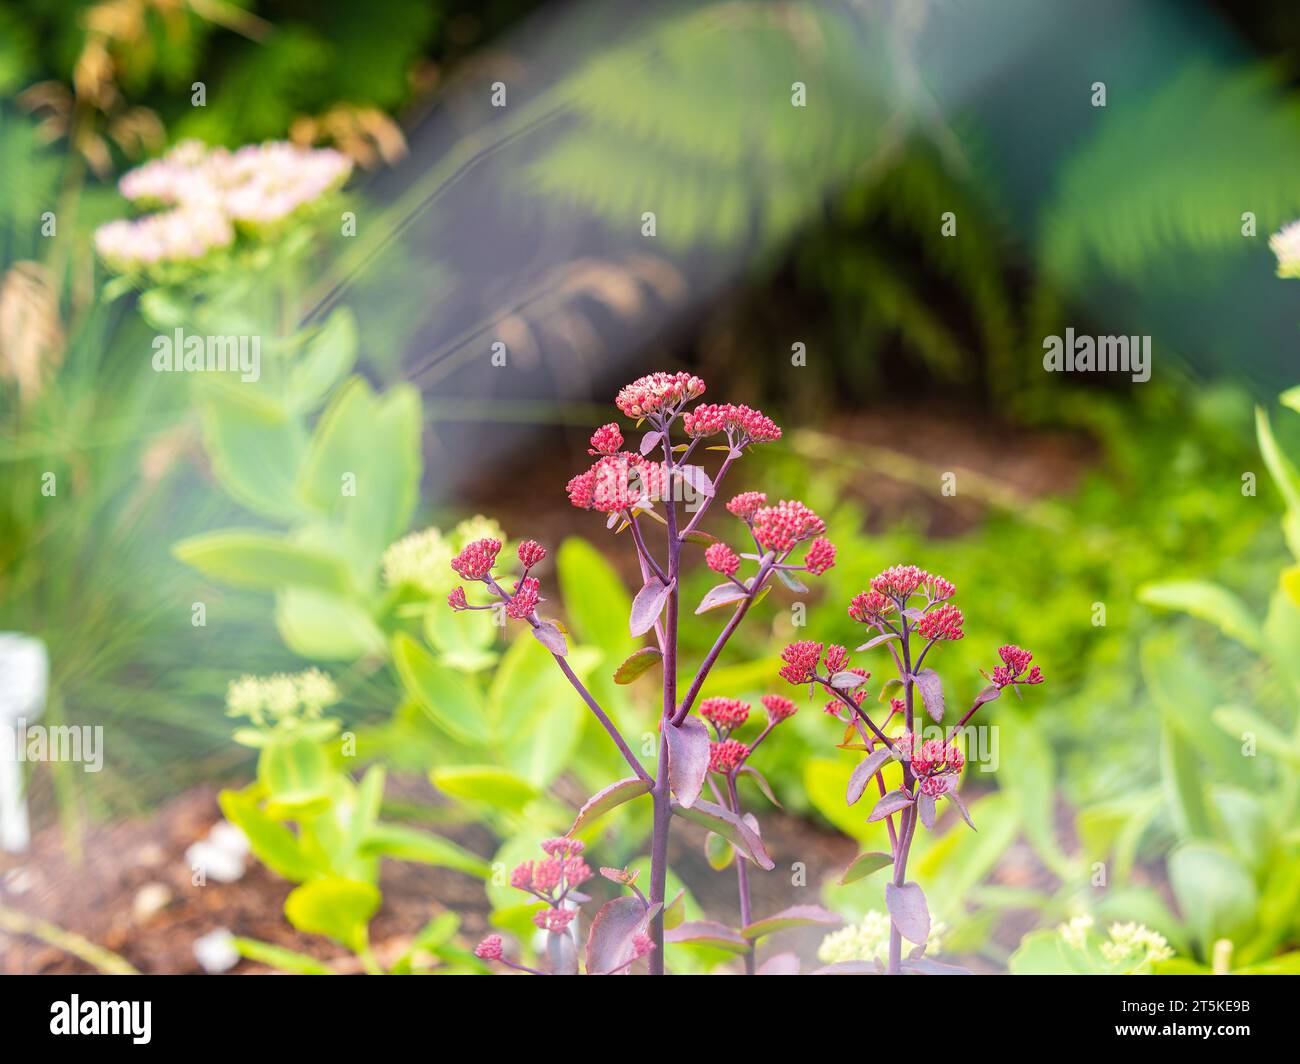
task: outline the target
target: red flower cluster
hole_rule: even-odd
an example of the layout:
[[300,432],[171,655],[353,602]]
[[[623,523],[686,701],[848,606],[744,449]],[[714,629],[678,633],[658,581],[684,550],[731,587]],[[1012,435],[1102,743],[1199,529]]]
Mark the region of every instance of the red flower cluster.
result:
[[629,417],[638,418],[677,406],[681,403],[696,398],[707,390],[705,384],[699,377],[683,372],[675,373],[656,372],[642,377],[621,389],[614,401],[619,410]]
[[520,544],[517,550],[517,555],[520,562],[526,570],[540,563],[547,555],[545,548],[535,540],[527,540]]
[[878,624],[891,612],[896,608],[893,602],[880,592],[874,590],[861,592],[852,599],[848,608],[848,614],[855,621],[866,624]]
[[757,510],[752,516],[752,526],[755,539],[763,549],[785,554],[801,541],[825,532],[825,522],[802,502],[783,500],[776,505]]
[[458,586],[448,593],[448,603],[453,611],[458,611],[468,609],[468,605],[465,591],[463,586]]
[[709,770],[720,774],[729,775],[735,772],[743,763],[750,751],[748,746],[734,739],[727,739],[720,742],[711,742],[709,756]]
[[810,681],[815,673],[822,652],[823,644],[810,641],[799,641],[788,645],[782,652],[781,657],[785,664],[778,674],[790,683],[797,685]]
[[596,430],[591,437],[588,454],[593,456],[614,454],[621,450],[624,440],[621,432],[617,424],[611,422]]
[[793,701],[784,696],[772,694],[763,696],[761,701],[767,712],[769,724],[774,725],[789,718],[797,712],[797,707]]
[[905,602],[910,596],[923,589],[932,601],[940,601],[951,597],[955,592],[955,586],[943,578],[912,565],[898,565],[885,570],[871,581],[872,589],[892,599]]
[[951,604],[946,603],[924,614],[917,624],[916,630],[921,637],[928,640],[960,640],[964,635],[962,628],[964,618],[961,610]]
[[912,733],[906,732],[893,742],[910,765],[912,773],[920,782],[922,792],[932,797],[936,797],[953,789],[956,777],[964,767],[965,759],[961,749],[954,744],[938,739],[921,741]]
[[817,538],[810,546],[804,562],[806,568],[812,575],[822,575],[835,564],[836,548],[827,538]]
[[700,714],[714,725],[720,733],[728,732],[746,723],[750,710],[750,704],[741,700],[721,697],[712,697],[702,701],[700,705]]
[[[1003,645],[998,652],[1004,664],[995,668],[991,678],[992,683],[1000,689],[1007,686],[1022,684],[1034,685],[1043,682],[1040,666],[1029,667],[1033,654],[1015,645]],[[1022,676],[1028,667],[1028,673]]]
[[449,564],[463,579],[480,580],[490,573],[502,545],[501,540],[486,538],[469,543]]
[[849,656],[845,647],[837,645],[832,645],[826,648],[824,660],[828,672],[832,675],[847,668],[849,661]]
[[484,960],[501,960],[503,956],[503,940],[499,934],[491,934],[484,938],[474,949],[475,956]]
[[667,474],[662,465],[636,455],[621,452],[601,457],[588,471],[571,479],[566,487],[570,501],[575,507],[610,513],[620,512],[630,508],[643,498],[664,498],[667,494]]
[[532,918],[534,923],[539,929],[555,933],[563,933],[577,916],[577,909],[547,908],[534,913]]
[[762,492],[751,491],[738,494],[729,501],[726,506],[729,512],[745,521],[749,521],[759,509],[765,505],[767,500],[766,494]]
[[762,412],[744,405],[730,404],[702,404],[684,415],[683,424],[686,433],[693,437],[705,437],[725,432],[733,443],[737,445],[753,442],[771,442],[781,438],[781,429]]
[[513,596],[506,606],[506,614],[512,618],[522,620],[526,619],[534,612],[539,600],[539,582],[536,578],[526,577],[517,583]]
[[732,576],[737,572],[740,564],[740,558],[727,544],[719,542],[710,545],[705,552],[705,558],[708,568],[723,575]]

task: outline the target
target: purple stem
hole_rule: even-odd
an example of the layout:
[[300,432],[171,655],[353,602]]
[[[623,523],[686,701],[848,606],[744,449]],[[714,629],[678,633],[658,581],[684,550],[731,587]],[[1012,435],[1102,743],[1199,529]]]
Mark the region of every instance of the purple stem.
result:
[[[737,873],[741,923],[742,928],[747,927],[752,921],[750,887],[748,877],[747,860],[738,854],[735,858]],[[727,779],[728,794],[732,811],[739,819],[742,814],[734,774],[728,774]],[[755,975],[755,943],[750,941],[748,949],[744,956],[745,970],[747,975]]]
[[636,517],[629,513],[629,520],[634,540],[641,558],[645,564],[653,571],[660,582],[666,585],[669,581],[669,577],[665,574],[662,568],[649,551],[646,545]]
[[[644,781],[653,784],[653,779],[634,754],[613,722],[603,710],[562,656],[552,653],[554,659],[565,676],[605,729],[636,775]],[[509,602],[511,596],[500,587],[492,577],[484,577],[484,584],[505,601]],[[542,627],[534,611],[526,620],[534,629]]]
[[[732,451],[720,466],[717,474],[713,481],[715,495],[706,497],[699,508],[681,533],[681,537],[684,537],[694,530],[702,519],[716,495],[719,486],[736,456]],[[688,457],[694,445],[682,456],[683,462]]]

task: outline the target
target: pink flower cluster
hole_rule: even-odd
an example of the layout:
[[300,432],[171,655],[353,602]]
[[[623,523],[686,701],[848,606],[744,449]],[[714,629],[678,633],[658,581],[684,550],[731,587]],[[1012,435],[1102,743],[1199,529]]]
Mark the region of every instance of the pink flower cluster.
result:
[[936,739],[922,741],[911,732],[906,732],[893,742],[910,765],[913,775],[920,781],[921,791],[932,798],[951,791],[965,763],[964,755],[957,745]]
[[491,572],[502,546],[502,541],[491,538],[485,538],[467,544],[450,562],[452,569],[465,580],[482,580]]
[[538,564],[545,559],[547,552],[541,544],[534,540],[526,540],[520,544],[517,550],[517,558],[525,570],[529,569]]
[[735,516],[748,522],[760,508],[766,504],[767,498],[764,492],[751,491],[741,493],[735,496],[727,503],[726,508]]
[[534,914],[534,923],[543,930],[564,931],[576,914],[576,909],[566,908],[564,904],[570,893],[595,875],[581,856],[585,845],[579,840],[562,837],[544,841],[541,845],[548,857],[543,860],[523,862],[514,868],[510,877],[511,886],[534,895],[547,903],[548,907]]
[[758,509],[753,515],[751,521],[754,536],[761,548],[785,555],[800,542],[825,532],[825,522],[802,502],[784,500],[773,506]]
[[800,641],[787,645],[783,650],[781,656],[785,664],[779,671],[779,675],[795,686],[812,680],[820,660],[823,644],[810,641]]
[[514,619],[523,620],[528,619],[535,609],[539,601],[539,582],[536,578],[526,577],[516,583],[513,596],[506,605],[506,614]]
[[683,426],[689,436],[698,438],[710,436],[725,432],[733,446],[742,446],[749,443],[762,442],[772,442],[781,438],[781,430],[774,421],[759,411],[744,405],[730,404],[702,404],[684,415]]
[[892,599],[902,602],[923,589],[932,601],[941,601],[950,597],[956,592],[953,584],[914,565],[897,565],[885,570],[871,581],[872,589]]
[[112,221],[95,232],[96,250],[115,271],[130,272],[164,263],[177,263],[201,259],[209,252],[233,243],[235,226],[256,229],[282,221],[341,185],[351,173],[352,163],[344,154],[330,149],[310,149],[283,142],[249,145],[232,152],[222,148],[209,148],[196,140],[179,144],[162,157],[126,173],[118,184],[121,195],[141,206],[167,209],[132,221]]
[[921,637],[928,640],[960,640],[964,635],[962,628],[965,619],[960,609],[949,603],[945,603],[924,614],[917,623],[916,630]]
[[674,373],[657,372],[642,377],[621,389],[614,401],[618,409],[627,416],[638,419],[656,413],[675,413],[681,404],[697,397],[705,392],[705,383],[698,377],[684,372]]
[[750,753],[750,748],[745,744],[731,738],[718,742],[711,742],[709,749],[709,771],[729,776],[738,770]]
[[708,568],[723,575],[732,576],[737,572],[740,564],[740,558],[727,544],[719,542],[712,544],[706,549],[705,558]]
[[616,513],[628,510],[644,499],[649,500],[666,498],[668,474],[662,464],[653,462],[639,455],[620,452],[604,455],[587,471],[572,478],[566,488],[571,504],[580,509],[593,509],[607,513]]
[[767,713],[769,724],[774,726],[794,715],[798,711],[795,703],[789,698],[779,695],[772,694],[763,696],[761,701]]
[[1008,644],[1000,647],[998,653],[1004,664],[995,668],[990,678],[993,685],[999,688],[1021,684],[1032,685],[1042,683],[1044,678],[1038,665],[1030,666],[1033,654],[1015,645]]
[[808,552],[805,557],[804,565],[808,572],[814,575],[821,575],[835,565],[836,548],[828,539],[818,538],[811,544]]
[[624,438],[617,424],[611,422],[596,430],[591,437],[588,454],[592,456],[611,455],[616,453],[622,449],[624,442]]
[[721,736],[746,723],[750,710],[750,704],[741,700],[722,697],[711,697],[700,702],[700,715],[712,723]]

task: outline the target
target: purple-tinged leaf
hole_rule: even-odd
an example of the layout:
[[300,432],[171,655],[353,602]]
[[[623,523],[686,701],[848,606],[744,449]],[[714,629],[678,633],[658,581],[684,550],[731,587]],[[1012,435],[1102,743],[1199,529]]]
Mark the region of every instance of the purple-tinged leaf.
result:
[[957,809],[963,819],[972,830],[977,830],[970,815],[969,810],[964,801],[956,791],[950,790],[945,795]]
[[686,907],[685,903],[686,893],[685,888],[681,888],[664,909],[664,924],[665,930],[671,930],[679,926],[684,922]]
[[860,646],[854,649],[859,652],[872,649],[889,641],[901,638],[897,633],[887,632],[876,636]]
[[810,589],[788,571],[781,568],[776,570],[777,575],[786,586],[790,590],[796,594],[807,594]]
[[892,866],[893,858],[888,854],[877,852],[865,852],[856,857],[844,872],[839,881],[840,885],[847,885],[864,878],[883,868]]
[[739,769],[739,774],[751,777],[767,799],[778,808],[783,808],[765,777],[756,769],[748,765],[744,765]]
[[875,975],[882,974],[881,968],[876,964],[863,961],[848,961],[835,963],[814,970],[808,974],[815,975]]
[[667,739],[670,786],[678,801],[684,808],[689,808],[696,803],[708,772],[710,746],[708,729],[702,720],[694,716],[687,716],[679,728],[667,722],[662,725]]
[[626,685],[631,683],[660,662],[663,656],[661,651],[654,647],[644,647],[637,650],[621,663],[614,673],[613,678],[617,684]]
[[683,542],[688,542],[707,547],[715,543],[721,542],[718,538],[708,533],[696,529],[682,535]]
[[632,636],[638,637],[650,631],[658,620],[670,595],[672,584],[664,585],[653,576],[635,596],[630,613],[629,628]]
[[747,596],[748,591],[732,583],[725,583],[714,587],[704,596],[695,611],[697,615],[722,606],[740,601]]
[[911,942],[921,945],[925,944],[930,933],[931,921],[927,903],[921,887],[913,881],[899,886],[891,882],[885,885],[885,901],[891,920],[902,936]]
[[759,836],[751,827],[729,810],[701,798],[688,808],[677,802],[672,803],[672,812],[682,818],[698,824],[726,838],[735,845],[739,853],[765,870],[770,870],[775,867]]
[[600,908],[592,923],[585,951],[586,971],[590,974],[629,973],[631,968],[630,962],[635,956],[634,936],[645,930],[650,910],[638,896],[626,895],[613,899]]
[[744,938],[755,941],[780,931],[798,927],[817,925],[834,926],[843,922],[841,917],[817,905],[795,905],[773,915],[753,922],[741,929],[740,933]]
[[800,963],[796,954],[787,952],[774,955],[770,957],[759,966],[756,975],[796,976],[800,974]]
[[903,615],[910,621],[917,622],[925,615],[925,610],[915,607],[910,607],[902,611]]
[[653,430],[644,434],[640,443],[639,451],[642,456],[647,456],[660,442],[662,438],[661,432]]
[[584,803],[566,834],[571,836],[592,820],[617,807],[651,790],[651,785],[639,777],[634,776],[620,780],[601,789]]
[[926,708],[933,721],[940,723],[944,717],[945,705],[941,679],[933,669],[925,668],[913,676],[913,681],[921,693]]
[[865,677],[855,672],[846,670],[835,673],[830,680],[832,686],[840,690],[852,690],[863,685],[867,682]]
[[678,944],[689,944],[704,945],[722,949],[737,954],[747,953],[750,948],[749,942],[734,930],[719,923],[711,921],[686,921],[673,930],[665,933],[665,941]]
[[879,821],[890,815],[908,807],[912,802],[912,798],[907,792],[900,789],[890,791],[877,802],[868,818],[868,821]]
[[563,633],[555,622],[547,621],[540,624],[539,627],[530,629],[534,638],[538,640],[546,649],[556,656],[563,657],[567,655],[567,642]]
[[977,695],[973,704],[973,708],[995,700],[1001,696],[1001,689],[991,684],[984,687]]
[[919,818],[923,826],[928,830],[933,830],[936,818],[936,805],[935,798],[921,790],[917,798],[917,806]]
[[948,964],[924,957],[912,960],[904,961],[901,966],[903,970],[923,975],[973,975],[970,970],[960,966]]
[[853,805],[860,799],[867,785],[871,779],[892,756],[889,747],[881,747],[871,752],[853,771],[848,782],[846,798],[848,805]]
[[678,473],[697,493],[705,497],[712,498],[715,494],[715,488],[711,479],[701,466],[691,465],[677,466]]

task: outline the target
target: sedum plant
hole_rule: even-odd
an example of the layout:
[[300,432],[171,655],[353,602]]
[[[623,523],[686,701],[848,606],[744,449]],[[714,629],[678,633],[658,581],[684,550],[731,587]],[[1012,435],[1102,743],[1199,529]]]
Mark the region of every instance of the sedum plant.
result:
[[[768,786],[749,759],[777,726],[796,712],[795,702],[777,693],[763,697],[768,726],[748,746],[732,735],[748,719],[749,705],[736,699],[699,698],[711,671],[747,614],[778,582],[803,591],[798,574],[820,575],[834,565],[836,552],[821,518],[798,500],[770,504],[761,491],[735,495],[725,507],[744,526],[742,551],[700,529],[728,472],[753,446],[780,440],[781,429],[759,411],[733,404],[690,404],[705,392],[705,382],[687,373],[653,373],[620,390],[615,405],[643,431],[635,450],[626,450],[618,423],[603,425],[590,439],[591,466],[568,482],[569,500],[579,509],[604,513],[609,532],[628,535],[643,579],[627,618],[630,635],[651,640],[619,665],[615,678],[626,683],[660,668],[657,757],[653,769],[643,764],[627,739],[570,665],[564,625],[545,613],[540,580],[531,574],[547,552],[533,539],[518,545],[516,577],[498,573],[502,541],[489,536],[469,544],[449,564],[459,577],[483,589],[472,597],[461,584],[448,593],[449,607],[459,613],[489,611],[526,625],[607,733],[632,773],[607,785],[586,802],[566,836],[546,842],[547,861],[516,866],[510,883],[540,901],[532,920],[545,938],[546,972],[508,959],[500,935],[481,942],[478,956],[538,974],[578,974],[577,912],[587,897],[576,889],[589,874],[573,836],[588,820],[647,796],[653,807],[649,882],[643,894],[629,872],[604,872],[633,891],[602,906],[592,920],[585,951],[587,974],[624,973],[644,955],[651,974],[664,974],[664,942],[704,943],[742,956],[747,973],[797,973],[798,959],[781,953],[757,965],[756,944],[782,928],[840,922],[818,906],[800,905],[756,920],[748,882],[752,867],[772,869],[758,820],[742,809],[735,781],[743,773]],[[849,607],[850,617],[876,632],[860,651],[888,644],[900,674],[885,689],[899,692],[879,724],[862,706],[870,673],[851,666],[845,648],[801,641],[786,648],[781,676],[790,683],[830,693],[829,713],[842,717],[866,756],[849,784],[852,803],[874,778],[882,796],[871,817],[889,820],[891,854],[859,857],[857,876],[891,865],[894,878],[886,893],[890,924],[889,973],[955,971],[923,957],[932,924],[920,886],[906,880],[909,846],[917,825],[932,829],[943,797],[968,819],[954,782],[965,760],[955,737],[923,739],[913,709],[917,690],[936,723],[943,720],[942,684],[924,660],[937,642],[961,638],[962,615],[950,602],[952,584],[909,565],[883,572]],[[668,835],[676,817],[702,825],[736,854],[740,928],[705,921],[684,922],[666,898]],[[726,608],[730,614],[702,660],[685,668],[679,650],[682,575],[692,550],[701,547],[704,565],[724,579],[695,604],[695,616]],[[977,710],[1009,688],[1040,683],[1043,676],[1027,651],[1006,645],[987,685],[955,728],[959,733]],[[891,758],[902,763],[902,786],[887,792],[882,773]],[[698,461],[706,450],[722,453],[712,474]],[[892,739],[884,732],[896,715],[906,730]],[[902,938],[916,944],[903,964]]]

